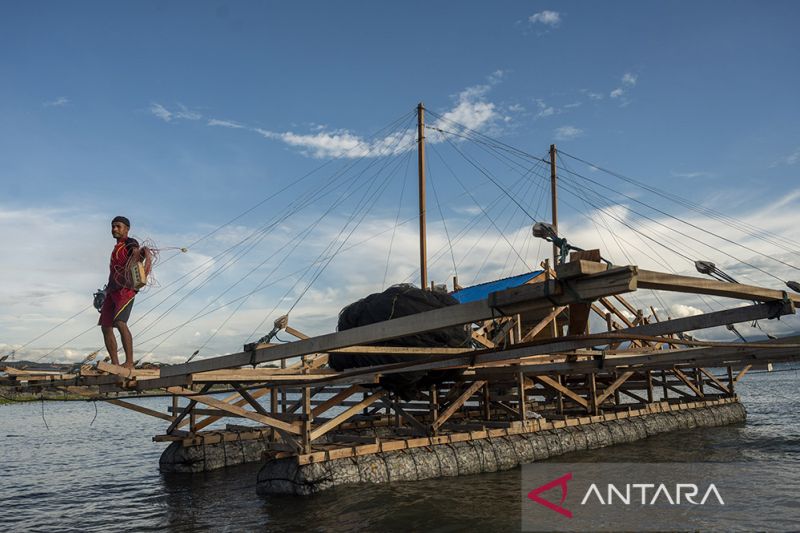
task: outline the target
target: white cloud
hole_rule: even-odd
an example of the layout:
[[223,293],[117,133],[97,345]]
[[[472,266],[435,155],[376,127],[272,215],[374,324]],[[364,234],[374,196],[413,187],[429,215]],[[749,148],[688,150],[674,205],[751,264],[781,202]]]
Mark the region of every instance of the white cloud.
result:
[[558,140],[571,140],[580,136],[585,132],[581,129],[570,125],[568,125],[557,128],[555,131],[555,138]]
[[166,122],[171,122],[173,114],[160,104],[154,103],[150,105],[149,111],[155,116]]
[[190,120],[198,120],[202,118],[202,116],[200,113],[190,110],[185,106],[181,104],[178,104],[178,110],[173,113],[175,118]]
[[43,103],[43,107],[62,107],[68,104],[70,101],[69,99],[63,96],[61,96],[51,101],[47,101]]
[[[329,130],[323,125],[311,123],[312,134],[293,131],[275,131],[259,127],[252,127],[239,122],[211,118],[205,123],[209,126],[216,126],[234,129],[247,129],[267,139],[280,141],[291,147],[300,149],[303,154],[317,158],[350,158],[373,157],[400,153],[411,148],[416,134],[413,129],[396,132],[379,139],[368,139],[346,129]],[[487,76],[487,83],[467,87],[453,97],[455,101],[454,106],[442,114],[440,118],[430,124],[428,142],[435,143],[444,139],[431,128],[452,130],[463,127],[475,130],[487,130],[501,122],[507,123],[512,120],[511,116],[500,113],[497,106],[487,98],[488,93],[507,75],[507,71],[498,69]],[[166,123],[177,119],[198,120],[203,116],[178,103],[178,110],[170,110],[158,103],[152,103],[148,111]],[[518,112],[522,106],[509,106],[507,112]]]
[[619,98],[623,96],[624,94],[624,89],[620,88],[615,88],[617,89],[612,90],[609,95],[612,98]]
[[703,171],[699,171],[677,172],[674,171],[670,174],[675,177],[693,179],[693,178],[710,177],[714,175],[709,172]]
[[528,19],[531,24],[541,24],[552,27],[556,27],[560,24],[561,20],[561,16],[558,12],[547,10],[545,10],[531,15]]
[[150,113],[162,120],[166,122],[170,122],[175,119],[192,120],[199,120],[203,118],[201,114],[195,111],[190,110],[180,103],[177,110],[170,111],[166,107],[159,103],[152,103],[149,109]]
[[537,99],[536,101],[539,111],[536,116],[536,118],[543,118],[551,116],[556,114],[557,110],[552,106],[547,105],[543,100]]
[[623,85],[633,86],[636,85],[638,79],[638,75],[633,74],[629,72],[628,72],[623,75],[622,80]]
[[245,128],[245,126],[236,122],[227,120],[213,119],[213,118],[208,120],[207,125],[210,126],[217,126],[235,129],[240,129]]
[[797,164],[800,160],[800,147],[799,147],[788,155],[780,158],[776,161],[771,164],[770,167],[785,166],[792,166]]

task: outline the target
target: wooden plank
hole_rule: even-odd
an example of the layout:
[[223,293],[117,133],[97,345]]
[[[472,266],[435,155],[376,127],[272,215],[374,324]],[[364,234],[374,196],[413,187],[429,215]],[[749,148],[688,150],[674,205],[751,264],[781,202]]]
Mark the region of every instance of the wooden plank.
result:
[[396,413],[404,419],[421,435],[426,435],[428,432],[428,428],[420,422],[412,415],[403,409],[399,402],[384,397],[379,400],[385,405],[391,409],[394,409]]
[[[198,431],[223,418],[219,416],[211,416],[198,421],[195,425],[195,430]],[[262,389],[258,389],[250,393],[251,397],[255,399],[259,398],[271,391],[267,387]],[[240,399],[233,403],[234,406],[240,407],[247,404],[246,399]],[[228,403],[235,398],[239,398],[241,397],[236,393],[222,400]]]
[[747,365],[739,371],[733,381],[736,383],[747,374],[747,373],[752,367],[752,365]]
[[600,405],[624,383],[636,372],[630,371],[625,372],[603,391],[604,392],[597,397],[597,405]]
[[730,394],[730,389],[715,376],[704,368],[700,367],[699,369],[701,373],[705,375],[712,382],[718,386],[721,391],[727,394]]
[[570,398],[585,408],[589,409],[589,404],[587,400],[577,394],[570,389],[564,386],[546,375],[540,375],[535,378],[543,384],[561,393]]
[[130,410],[172,422],[174,417],[139,405],[121,400],[117,399],[109,399],[104,401]]
[[567,308],[566,306],[559,306],[554,308],[551,312],[527,332],[521,340],[521,342],[527,342],[533,340],[536,335],[549,325],[551,321],[555,320],[559,314]]
[[346,410],[332,419],[322,424],[311,431],[310,440],[315,440],[329,431],[347,420],[378,400],[386,394],[386,390],[379,390],[374,393],[355,405]]
[[780,290],[768,289],[750,285],[717,281],[711,279],[677,275],[646,270],[639,270],[638,287],[642,289],[649,289],[709,295],[755,301],[778,301],[787,298],[796,304],[800,302],[800,295],[790,293]]
[[363,392],[365,389],[357,385],[353,385],[333,396],[313,409],[312,412],[313,416],[317,417],[327,411],[331,408],[339,404],[354,394],[359,392]]
[[115,365],[101,361],[98,361],[96,366],[98,370],[127,378],[146,377],[160,377],[160,369],[131,369],[119,365]]
[[[621,267],[602,273],[573,280],[567,289],[554,281],[533,284],[493,293],[485,300],[450,306],[299,341],[261,349],[194,361],[161,369],[161,376],[167,377],[266,362],[357,345],[367,344],[407,335],[493,318],[502,313],[513,314],[529,309],[550,307],[553,303],[563,305],[589,298],[630,291],[636,289],[636,267]],[[513,309],[498,311],[497,307],[513,307]]]
[[192,401],[205,404],[223,411],[232,413],[251,420],[294,434],[300,434],[299,423],[289,423],[261,414],[245,410],[241,407],[229,404],[219,399],[204,395],[198,395],[192,391],[188,390],[178,394],[188,396]]
[[450,403],[446,409],[442,411],[437,420],[433,422],[432,427],[434,430],[438,430],[470,397],[479,389],[485,385],[486,381],[475,381],[456,399]]

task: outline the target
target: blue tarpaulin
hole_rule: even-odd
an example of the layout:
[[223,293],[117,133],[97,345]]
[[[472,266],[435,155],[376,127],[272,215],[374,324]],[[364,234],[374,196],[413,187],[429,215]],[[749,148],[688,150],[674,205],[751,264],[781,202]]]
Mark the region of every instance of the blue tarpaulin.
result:
[[542,270],[536,271],[484,283],[465,288],[452,292],[451,295],[461,303],[464,303],[481,300],[487,298],[490,293],[510,288],[519,286],[526,283],[543,272]]

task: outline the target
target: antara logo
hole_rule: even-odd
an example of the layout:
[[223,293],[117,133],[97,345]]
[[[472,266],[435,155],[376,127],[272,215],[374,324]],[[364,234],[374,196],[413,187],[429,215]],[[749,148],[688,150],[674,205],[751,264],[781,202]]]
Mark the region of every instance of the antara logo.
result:
[[596,484],[592,482],[580,504],[585,505],[593,496],[601,505],[611,505],[615,503],[615,497],[621,504],[628,505],[634,504],[645,505],[654,505],[659,504],[679,505],[684,502],[694,505],[705,505],[712,495],[721,506],[725,504],[716,486],[712,483],[707,487],[700,501],[695,501],[701,491],[696,484],[687,484],[679,483],[675,485],[672,491],[664,484],[641,483],[625,484],[621,490],[615,484],[607,484],[605,498]]
[[[705,505],[710,499],[715,500],[720,505],[725,505],[723,498],[714,484],[709,484],[698,502],[698,498],[701,493],[700,487],[691,483],[678,483],[671,489],[663,483],[658,484],[648,483],[635,483],[618,486],[610,483],[605,487],[606,491],[602,491],[596,483],[591,483],[580,503],[581,507],[594,501],[602,505],[622,504],[653,505],[661,504],[678,505],[685,503],[696,505]],[[574,514],[563,506],[568,494],[568,483],[574,475],[570,472],[530,491],[527,496],[531,500],[568,518],[572,518]],[[557,487],[561,489],[561,497],[558,504],[543,498],[541,494]]]
[[[573,513],[562,506],[567,496],[568,489],[567,482],[572,479],[572,473],[570,472],[541,486],[534,489],[528,493],[527,497],[535,502],[548,508],[568,518],[573,518]],[[539,496],[542,493],[554,488],[557,486],[561,487],[561,497],[559,506]]]

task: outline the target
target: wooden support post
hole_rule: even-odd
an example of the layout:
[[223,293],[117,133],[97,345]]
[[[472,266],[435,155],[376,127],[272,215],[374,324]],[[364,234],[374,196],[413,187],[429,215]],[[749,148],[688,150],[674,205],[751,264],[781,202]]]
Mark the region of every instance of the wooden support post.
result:
[[277,388],[273,386],[270,390],[270,410],[272,414],[278,414],[278,392]]
[[699,392],[704,395],[704,380],[698,368],[696,366],[694,369],[695,382],[697,385]]
[[[282,387],[281,392],[281,412],[285,413],[287,408],[288,400],[286,389]],[[287,364],[286,359],[281,359],[280,363],[281,369],[286,369]]]
[[302,392],[303,396],[303,416],[301,435],[301,441],[304,453],[311,453],[311,426],[313,419],[313,413],[311,405],[311,387],[304,387]]
[[520,420],[524,423],[527,419],[527,396],[525,386],[525,378],[523,372],[518,372],[517,377],[519,400],[519,412]]
[[599,407],[597,395],[596,380],[595,373],[588,374],[589,396],[589,401],[587,406],[587,410],[594,415],[599,415]]
[[429,393],[429,408],[431,420],[432,422],[436,422],[438,415],[438,392],[435,384],[430,386]]
[[[563,393],[558,389],[557,398],[557,405],[559,414],[563,415],[564,411],[564,400]],[[557,377],[557,382],[560,386],[563,385],[562,380],[562,375],[559,374]]]
[[489,382],[486,382],[483,387],[483,411],[484,419],[488,421],[491,420],[491,406],[490,389]]
[[667,384],[666,371],[662,369],[661,372],[661,377],[663,389],[663,394],[662,399],[664,400],[668,400],[668,389]]
[[654,399],[653,388],[653,383],[651,371],[647,370],[645,374],[647,382],[647,403],[653,403]]
[[728,381],[728,388],[730,397],[735,397],[735,387],[734,389],[735,382],[733,374],[733,369],[730,365],[727,367]]

